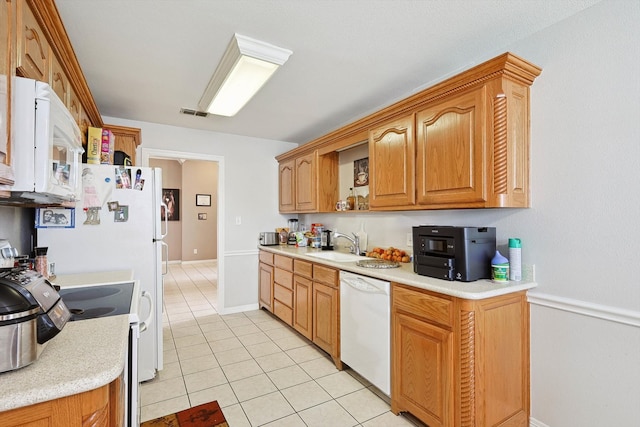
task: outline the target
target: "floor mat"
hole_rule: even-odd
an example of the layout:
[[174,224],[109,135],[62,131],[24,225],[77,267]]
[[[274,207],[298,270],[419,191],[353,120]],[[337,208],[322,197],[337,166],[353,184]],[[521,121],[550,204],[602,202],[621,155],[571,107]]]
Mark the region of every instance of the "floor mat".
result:
[[218,401],[214,401],[161,417],[141,423],[141,427],[229,427],[217,402]]

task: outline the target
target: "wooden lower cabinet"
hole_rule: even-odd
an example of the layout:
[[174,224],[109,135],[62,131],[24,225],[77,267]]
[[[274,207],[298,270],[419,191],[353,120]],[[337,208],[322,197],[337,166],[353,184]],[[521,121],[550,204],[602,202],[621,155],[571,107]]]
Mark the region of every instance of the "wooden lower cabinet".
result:
[[310,340],[313,340],[313,331],[312,327],[313,321],[313,283],[311,279],[296,275],[294,277],[294,314],[293,327],[300,333]]
[[259,306],[265,308],[272,312],[273,298],[274,274],[273,259],[274,258],[273,254],[265,251],[259,251]]
[[528,426],[530,409],[529,398],[529,309],[525,291],[481,300],[466,300],[437,294],[398,284],[392,284],[392,377],[391,408],[394,413],[408,411],[431,427],[448,426],[464,427],[471,426]]
[[339,270],[319,264],[280,255],[273,255],[273,295],[271,308],[264,302],[262,295],[266,293],[267,284],[269,280],[269,274],[262,271],[267,267],[264,263],[267,251],[260,251],[260,306],[267,309],[331,356],[337,368],[342,370],[342,364],[340,360],[339,305]]
[[121,376],[111,383],[96,389],[78,394],[15,409],[0,413],[0,425],[4,427],[38,427],[42,426],[53,427],[85,426],[100,427],[124,427],[124,407],[122,386],[123,382]]
[[314,281],[313,286],[313,342],[331,356],[338,369],[342,368],[339,349],[339,293],[338,288],[320,283]]

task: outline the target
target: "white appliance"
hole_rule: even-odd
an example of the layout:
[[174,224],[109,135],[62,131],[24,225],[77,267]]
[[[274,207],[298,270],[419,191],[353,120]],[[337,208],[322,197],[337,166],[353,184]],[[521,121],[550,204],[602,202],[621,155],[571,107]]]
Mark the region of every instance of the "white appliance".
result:
[[385,281],[355,274],[340,270],[340,336],[341,360],[387,395],[390,395],[390,283]]
[[79,170],[83,151],[80,130],[73,117],[64,104],[48,84],[27,78],[15,77],[13,86],[12,123],[11,131],[12,139],[11,151],[15,182],[11,189],[13,199],[24,199],[38,203],[53,203],[76,200],[80,192],[81,179]]
[[[140,347],[138,371],[140,382],[154,378],[157,371],[163,368],[162,330],[163,276],[167,270],[166,257],[163,265],[163,253],[168,253],[166,244],[161,240],[166,236],[167,224],[166,217],[161,222],[162,190],[162,169],[82,164],[85,179],[91,176],[93,181],[85,180],[82,198],[75,206],[75,228],[57,227],[37,228],[37,245],[48,247],[48,261],[55,264],[56,274],[68,274],[89,273],[120,270],[133,270],[133,279],[139,281],[141,292],[147,292],[153,301],[153,316],[148,329],[140,333]],[[100,209],[92,208],[83,209],[87,205],[100,204]],[[140,307],[140,312],[145,314],[150,307]],[[128,173],[123,175],[121,167]],[[130,180],[126,176],[136,177]]]
[[86,285],[78,286],[66,286],[63,281],[59,281],[61,288],[59,293],[73,314],[72,321],[103,317],[128,313],[129,321],[128,351],[123,374],[124,388],[124,407],[122,425],[129,426],[140,426],[140,389],[138,379],[138,361],[140,332],[146,330],[152,321],[152,311],[144,321],[140,321],[139,310],[140,303],[144,298],[152,305],[152,301],[148,293],[139,291],[139,281],[118,282],[94,283],[90,275],[87,275]]

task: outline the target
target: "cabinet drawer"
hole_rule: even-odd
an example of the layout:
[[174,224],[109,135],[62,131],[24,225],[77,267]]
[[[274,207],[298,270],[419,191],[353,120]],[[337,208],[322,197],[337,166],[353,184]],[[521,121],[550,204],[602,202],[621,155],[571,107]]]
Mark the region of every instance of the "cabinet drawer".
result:
[[289,325],[292,325],[293,314],[293,310],[285,305],[279,301],[274,299],[273,308],[273,313],[282,320]]
[[393,310],[400,309],[408,311],[412,314],[440,324],[451,326],[453,325],[453,318],[454,312],[453,301],[444,297],[440,297],[421,290],[411,289],[394,284],[392,291]]
[[312,266],[313,264],[309,262],[296,259],[294,261],[294,273],[298,275],[310,278],[312,278]]
[[274,255],[274,266],[290,271],[293,271],[293,258],[287,257],[280,255]]
[[329,285],[336,286],[338,285],[338,270],[321,265],[317,264],[313,264],[313,277],[314,281],[322,282]]
[[271,265],[273,265],[274,254],[264,251],[260,251],[259,256],[259,261],[266,264]]
[[274,282],[289,289],[293,290],[293,273],[277,268],[276,268],[274,272]]
[[285,288],[277,284],[274,284],[274,299],[275,299],[291,308],[293,305],[293,291]]

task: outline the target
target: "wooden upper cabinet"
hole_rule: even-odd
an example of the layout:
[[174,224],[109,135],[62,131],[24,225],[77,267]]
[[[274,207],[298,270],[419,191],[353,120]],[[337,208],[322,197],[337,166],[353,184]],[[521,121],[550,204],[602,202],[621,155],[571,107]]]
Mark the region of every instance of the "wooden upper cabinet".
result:
[[317,154],[315,152],[296,158],[295,163],[295,197],[296,211],[315,211],[317,208],[317,181],[316,160]]
[[17,62],[16,66],[18,74],[24,77],[31,78],[40,81],[49,82],[49,72],[51,51],[50,46],[41,28],[37,22],[31,10],[27,5],[25,1],[16,1],[17,9]]
[[416,117],[417,127],[417,150],[416,171],[417,203],[422,204],[447,204],[485,202],[486,164],[486,95],[486,87],[481,88],[449,98],[417,113]]
[[[530,87],[542,69],[517,56],[507,52],[317,139],[277,157],[281,163],[312,151],[319,152],[314,181],[305,177],[304,187],[296,189],[297,194],[317,197],[317,206],[300,212],[331,212],[338,197],[338,153],[361,142],[364,135],[368,135],[369,153],[369,199],[370,211],[469,208],[530,207]],[[317,191],[309,192],[315,183]]]
[[51,75],[49,81],[50,86],[53,90],[63,102],[73,115],[74,111],[71,111],[71,87],[70,82],[56,57],[52,55],[51,62]]
[[136,166],[136,149],[141,143],[141,130],[138,128],[110,125],[105,124],[104,128],[111,130],[113,133],[115,138],[114,151],[121,151],[127,154],[131,159],[132,165]]
[[407,206],[415,204],[415,160],[414,115],[403,116],[371,129],[369,135],[369,156],[370,208]]
[[295,159],[284,161],[279,164],[279,212],[291,212],[295,211]]
[[14,181],[14,176],[11,167],[10,123],[11,115],[11,75],[12,77],[10,55],[11,49],[12,17],[12,3],[4,1],[0,1],[0,108],[0,184],[8,185],[12,185]]

